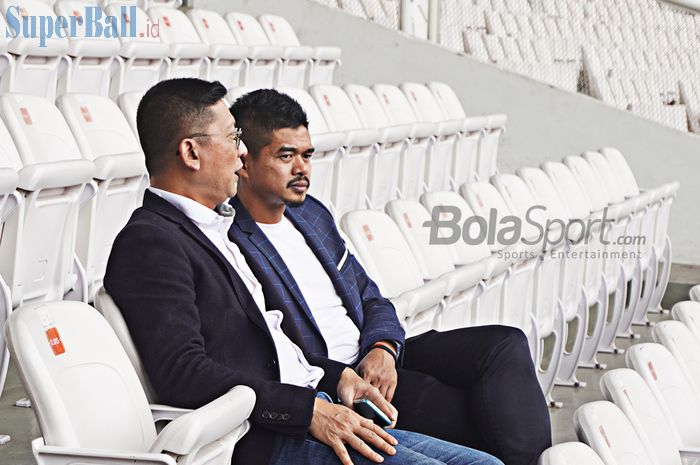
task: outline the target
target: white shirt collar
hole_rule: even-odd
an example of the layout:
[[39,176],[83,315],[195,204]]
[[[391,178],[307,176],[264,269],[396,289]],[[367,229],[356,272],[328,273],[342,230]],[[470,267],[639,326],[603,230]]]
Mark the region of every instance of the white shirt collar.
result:
[[152,187],[147,188],[153,193],[172,204],[177,208],[196,224],[204,226],[212,226],[224,223],[232,223],[234,216],[226,217],[220,215],[213,210],[208,208],[200,203],[187,197],[167,191]]

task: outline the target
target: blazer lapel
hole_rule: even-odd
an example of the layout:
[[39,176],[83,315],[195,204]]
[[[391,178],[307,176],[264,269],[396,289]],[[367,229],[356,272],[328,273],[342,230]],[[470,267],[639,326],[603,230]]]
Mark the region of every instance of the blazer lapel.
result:
[[229,262],[221,253],[218,249],[190,219],[183,213],[173,205],[147,190],[144,194],[144,199],[143,206],[165,217],[174,222],[179,224],[182,229],[218,260],[220,265],[224,267],[229,280],[234,289],[234,294],[240,305],[252,321],[267,333],[269,334],[269,329],[262,314],[249,291],[238,274],[233,268]]

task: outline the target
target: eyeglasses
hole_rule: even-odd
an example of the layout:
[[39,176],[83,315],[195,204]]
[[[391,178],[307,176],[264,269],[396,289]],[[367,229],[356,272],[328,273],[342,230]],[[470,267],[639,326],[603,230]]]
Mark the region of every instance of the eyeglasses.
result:
[[[242,140],[242,136],[243,132],[241,128],[237,128],[232,132],[227,134],[224,136],[232,140],[236,146],[237,151],[239,149]],[[213,136],[218,134],[199,133],[195,133],[185,137],[187,138],[204,137],[208,137]]]

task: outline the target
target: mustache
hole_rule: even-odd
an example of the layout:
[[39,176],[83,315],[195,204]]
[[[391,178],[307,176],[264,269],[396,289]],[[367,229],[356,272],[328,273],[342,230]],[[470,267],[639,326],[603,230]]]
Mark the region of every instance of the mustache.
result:
[[304,175],[293,178],[288,184],[287,187],[291,187],[293,184],[304,181],[306,182],[307,186],[310,186],[310,179],[306,176],[302,176]]

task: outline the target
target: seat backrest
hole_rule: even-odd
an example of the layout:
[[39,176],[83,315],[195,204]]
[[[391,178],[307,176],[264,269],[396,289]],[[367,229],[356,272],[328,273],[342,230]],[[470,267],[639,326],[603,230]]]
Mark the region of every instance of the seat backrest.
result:
[[431,221],[430,213],[418,201],[408,200],[392,200],[386,204],[385,211],[396,223],[410,247],[414,257],[420,268],[423,279],[428,280],[435,279],[444,274],[455,269],[452,262],[450,253],[446,245],[431,244],[430,237],[430,228],[425,224]]
[[639,374],[633,370],[624,368],[607,371],[602,377],[600,381],[601,390],[606,399],[618,406],[625,414],[644,444],[648,447],[648,453],[656,458],[662,465],[681,465],[681,460],[678,450],[680,440],[673,424],[669,422],[667,415],[657,401],[649,387]]
[[551,180],[542,169],[528,167],[522,168],[517,171],[518,176],[522,179],[532,192],[536,201],[547,208],[544,213],[545,218],[560,220],[566,223],[569,219],[569,213],[565,205]]
[[696,285],[691,288],[689,292],[689,296],[691,300],[696,302],[700,302],[700,285]]
[[[502,250],[506,245],[502,239],[510,239],[511,235],[506,232],[505,223],[501,223],[502,218],[513,215],[513,214],[498,191],[493,185],[486,182],[476,182],[462,185],[460,192],[462,196],[466,198],[473,212],[484,219],[488,228],[495,228],[494,242],[488,245],[492,252]],[[492,224],[491,217],[493,213],[495,216],[494,224]]]
[[300,88],[290,87],[278,87],[278,91],[287,95],[296,100],[306,113],[309,123],[309,134],[320,134],[330,132],[325,119],[314,99],[306,90]]
[[147,401],[135,372],[118,339],[103,317],[95,309],[84,303],[71,301],[24,305],[12,313],[5,328],[5,332],[12,355],[39,423],[46,445],[77,448],[148,451],[157,435]]
[[441,82],[434,81],[427,84],[429,88],[448,119],[456,119],[465,118],[466,114],[454,90],[448,85]]
[[418,120],[406,97],[398,87],[393,85],[377,84],[371,87],[379,99],[380,104],[384,109],[392,124],[408,124],[417,122]]
[[[122,45],[132,43],[137,47],[142,45],[144,50],[154,44],[163,44],[160,37],[160,29],[159,35],[155,36],[148,34],[138,34],[134,37],[128,35],[119,36],[119,40]],[[135,8],[135,18],[130,18],[130,21],[135,21],[137,26],[150,24],[151,22],[146,12],[141,8],[129,3],[129,7]],[[119,2],[111,3],[105,3],[104,10],[107,15],[115,16],[118,18],[125,14],[122,10],[122,6]],[[151,49],[152,51],[163,50],[163,45]],[[160,27],[161,29],[165,26],[161,23]]]
[[[74,16],[82,19],[77,20],[75,26],[76,32],[75,36],[71,35],[67,35],[68,43],[78,41],[87,41],[91,42],[89,49],[78,47],[70,46],[69,50],[69,54],[79,56],[104,57],[117,55],[119,50],[119,42],[116,37],[88,36],[85,33],[87,23],[84,19],[87,7],[93,9],[93,17],[96,16],[95,9],[100,10],[100,7],[84,0],[61,0],[55,3],[54,8],[57,15],[68,17]],[[104,15],[104,11],[99,11],[100,14]]]
[[569,168],[564,164],[560,162],[544,162],[542,166],[543,171],[548,175],[572,219],[583,219],[588,218],[591,212],[591,206],[587,195],[582,189],[578,182]]
[[[0,169],[4,168],[8,168],[18,172],[23,166],[22,160],[12,139],[11,136],[2,120],[0,120]],[[0,191],[0,195],[5,193]]]
[[625,465],[659,465],[659,463],[649,456],[642,442],[627,418],[621,410],[611,402],[603,401],[598,401],[585,404],[578,408],[574,414],[574,422],[577,434],[580,440],[588,444],[600,457],[605,464],[610,465],[616,464]]
[[352,102],[346,93],[339,87],[331,85],[314,85],[309,90],[321,112],[329,128],[333,131],[342,131],[365,128]]
[[640,191],[635,177],[631,169],[626,160],[620,151],[614,148],[608,147],[604,147],[599,151],[609,162],[615,173],[616,178],[621,181],[620,186],[623,187],[627,196],[634,196],[639,195]]
[[497,189],[503,198],[512,213],[517,216],[522,220],[523,231],[522,232],[523,238],[531,238],[539,236],[539,232],[533,223],[544,225],[547,218],[542,209],[536,208],[538,203],[532,192],[523,179],[518,176],[511,174],[499,174],[492,177],[491,182]]
[[285,18],[277,15],[267,14],[263,14],[258,17],[259,22],[266,34],[271,44],[283,46],[299,46],[300,43],[293,28]]
[[[435,216],[437,221],[449,223],[454,227],[438,228],[438,237],[449,238],[457,234],[456,240],[451,241],[448,245],[452,260],[455,265],[467,265],[490,257],[491,253],[486,241],[479,241],[473,244],[463,240],[463,233],[462,229],[466,220],[475,216],[473,211],[465,199],[456,192],[445,192],[430,191],[422,194],[420,200],[430,213],[431,217]],[[472,222],[469,233],[470,237],[477,237],[479,233],[478,229],[480,225]],[[442,213],[437,213],[437,208],[450,209],[450,213],[446,210]]]
[[149,380],[130,334],[128,327],[118,307],[103,286],[96,294],[94,303],[97,310],[101,313],[112,329],[118,338],[132,365],[138,377],[147,399],[150,404],[157,403],[157,397],[153,388]]
[[232,32],[238,44],[251,46],[256,45],[270,45],[270,42],[262,27],[255,17],[247,14],[235,12],[229,12],[224,16]]
[[605,465],[597,454],[587,445],[580,442],[567,442],[558,444],[549,448],[543,452],[538,461],[538,465]]
[[143,94],[139,92],[127,92],[120,95],[118,99],[118,104],[120,109],[123,113],[132,129],[134,134],[138,137],[138,133],[136,121],[138,106],[143,96]]
[[188,15],[195,29],[199,34],[201,41],[208,44],[237,44],[236,40],[231,30],[222,16],[218,12],[197,8],[188,11]]
[[409,290],[414,289],[422,285],[423,281],[419,267],[408,245],[402,235],[398,227],[388,215],[381,211],[369,210],[356,210],[348,213],[341,218],[341,227],[350,239],[361,258],[371,278],[376,281],[383,295],[388,298],[394,298]]
[[666,407],[671,420],[676,426],[683,445],[694,446],[700,446],[700,424],[697,420],[700,416],[700,402],[695,392],[670,351],[660,344],[650,343],[643,343],[632,346],[626,353],[626,360],[627,366],[633,369],[642,376],[653,393],[658,403]]
[[171,44],[199,44],[202,42],[198,33],[191,21],[183,11],[165,6],[153,6],[148,9],[148,14],[153,21],[159,20],[161,39],[164,43]]
[[607,159],[599,152],[588,151],[583,153],[583,158],[590,164],[594,171],[598,173],[600,179],[603,183],[609,198],[609,201],[615,203],[624,201],[625,197],[625,192],[620,181],[620,177],[616,175]]
[[688,378],[700,400],[700,355],[700,343],[688,327],[681,321],[670,320],[659,322],[652,328],[652,334],[655,341],[661,344],[671,351],[679,365]]
[[449,119],[443,112],[433,94],[425,85],[417,83],[404,83],[399,86],[404,93],[412,109],[419,119],[423,121],[436,122],[440,122]]
[[343,87],[349,97],[358,114],[365,128],[371,128],[378,129],[390,126],[393,124],[386,113],[377,96],[369,87],[354,84],[350,84]]
[[576,178],[584,191],[587,195],[592,207],[592,211],[600,211],[609,204],[606,190],[599,178],[593,171],[589,163],[584,158],[577,156],[567,156],[564,161]]
[[683,322],[695,336],[698,341],[700,341],[700,302],[696,301],[683,301],[675,304],[672,308],[671,312],[674,319]]

